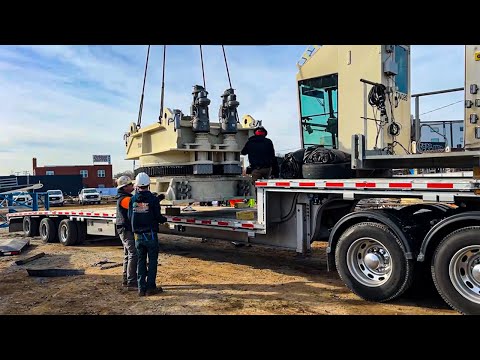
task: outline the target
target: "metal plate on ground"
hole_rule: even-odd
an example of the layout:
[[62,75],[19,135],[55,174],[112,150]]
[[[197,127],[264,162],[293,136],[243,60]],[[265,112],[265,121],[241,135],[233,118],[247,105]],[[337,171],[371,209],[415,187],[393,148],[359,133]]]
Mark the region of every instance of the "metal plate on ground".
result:
[[60,277],[67,276],[84,275],[85,271],[82,269],[57,269],[59,268],[51,269],[36,269],[28,268],[27,271],[29,276],[42,277]]
[[29,239],[0,239],[0,256],[4,256],[17,255],[27,246],[31,243]]

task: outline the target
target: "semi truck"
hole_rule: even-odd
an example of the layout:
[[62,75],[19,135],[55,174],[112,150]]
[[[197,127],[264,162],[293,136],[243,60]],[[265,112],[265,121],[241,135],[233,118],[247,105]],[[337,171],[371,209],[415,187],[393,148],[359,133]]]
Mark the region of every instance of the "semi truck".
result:
[[[450,307],[463,314],[480,314],[480,153],[479,148],[480,128],[475,120],[480,104],[477,85],[480,79],[480,45],[466,45],[465,110],[465,152],[416,153],[415,146],[420,137],[410,119],[410,47],[406,45],[317,46],[302,58],[297,76],[302,147],[319,146],[351,153],[349,164],[350,176],[336,177],[339,164],[305,163],[302,178],[259,179],[254,186],[256,204],[255,219],[242,221],[235,215],[240,209],[226,208],[210,211],[182,212],[167,217],[170,228],[161,227],[161,233],[204,238],[211,238],[290,249],[300,254],[312,252],[312,242],[326,241],[328,271],[337,271],[347,288],[366,301],[385,302],[401,296],[412,284],[416,277],[428,275],[440,295]],[[80,244],[90,235],[116,236],[114,209],[89,211],[85,209],[55,211],[45,210],[15,212],[7,214],[10,231],[22,231],[28,236],[39,235],[44,242],[58,241],[66,246]],[[473,171],[434,177],[411,175],[392,175],[392,169],[440,168],[466,168]],[[376,209],[365,206],[380,199],[417,199],[413,204]]]

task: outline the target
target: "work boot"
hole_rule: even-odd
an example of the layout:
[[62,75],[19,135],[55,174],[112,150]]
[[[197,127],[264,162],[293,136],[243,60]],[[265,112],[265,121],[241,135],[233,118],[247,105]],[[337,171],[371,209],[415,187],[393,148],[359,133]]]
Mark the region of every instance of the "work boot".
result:
[[133,285],[128,285],[127,287],[127,291],[138,291],[138,286],[135,284],[131,284]]
[[138,293],[139,296],[142,297],[146,295],[146,291],[144,290],[140,290]]
[[146,294],[149,295],[154,295],[160,293],[164,292],[162,291],[164,290],[160,287],[155,287],[157,288],[151,288],[146,290]]

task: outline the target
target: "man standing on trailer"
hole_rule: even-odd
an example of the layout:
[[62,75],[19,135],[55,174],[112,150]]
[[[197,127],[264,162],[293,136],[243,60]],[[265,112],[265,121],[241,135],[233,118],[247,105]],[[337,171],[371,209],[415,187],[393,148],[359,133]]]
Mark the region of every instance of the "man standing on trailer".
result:
[[128,218],[128,210],[131,197],[134,189],[133,182],[129,177],[124,175],[118,178],[117,183],[117,187],[116,226],[117,232],[123,244],[124,250],[123,273],[123,285],[128,290],[138,291],[137,280],[137,260],[138,260],[134,237],[129,219]]

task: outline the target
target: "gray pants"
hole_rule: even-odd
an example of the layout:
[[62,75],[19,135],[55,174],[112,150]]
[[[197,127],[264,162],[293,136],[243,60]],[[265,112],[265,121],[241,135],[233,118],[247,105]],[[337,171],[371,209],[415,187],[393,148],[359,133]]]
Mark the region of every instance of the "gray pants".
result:
[[137,286],[137,264],[138,260],[137,251],[135,245],[134,234],[129,231],[122,230],[119,234],[121,240],[123,244],[124,250],[123,273],[123,282],[130,286]]

